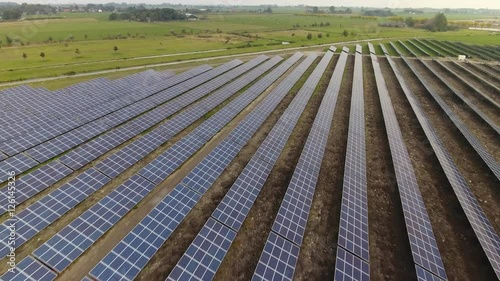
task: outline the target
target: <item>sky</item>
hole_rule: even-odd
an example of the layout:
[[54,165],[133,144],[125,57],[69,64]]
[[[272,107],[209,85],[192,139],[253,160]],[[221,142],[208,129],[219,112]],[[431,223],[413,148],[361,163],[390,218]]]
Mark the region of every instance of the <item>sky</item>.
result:
[[469,0],[442,0],[438,1],[434,0],[368,0],[342,0],[338,1],[326,0],[310,0],[306,1],[302,0],[180,0],[125,0],[60,0],[0,0],[0,2],[5,1],[21,3],[24,2],[38,4],[50,4],[54,5],[61,4],[68,4],[72,3],[81,4],[89,3],[102,4],[110,2],[117,2],[159,4],[167,2],[172,3],[192,4],[227,5],[255,5],[266,4],[291,5],[306,4],[312,6],[348,6],[353,7],[358,6],[375,7],[406,8],[410,7],[415,8],[429,7],[436,8],[479,8],[500,9],[500,0],[479,0],[475,1]]

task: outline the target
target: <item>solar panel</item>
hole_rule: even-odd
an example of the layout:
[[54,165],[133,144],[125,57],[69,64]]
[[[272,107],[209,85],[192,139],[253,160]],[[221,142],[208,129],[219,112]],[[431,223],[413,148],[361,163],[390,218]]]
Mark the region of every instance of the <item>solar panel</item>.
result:
[[[73,172],[73,171],[58,161],[53,161],[48,164],[36,170],[31,173],[16,180],[16,204],[20,204],[39,192]],[[4,209],[8,206],[8,198],[5,196],[0,199],[0,213],[2,214],[8,210]]]
[[183,218],[191,209],[199,199],[199,195],[187,188],[181,185],[177,185],[133,230],[98,264],[94,267],[90,273],[91,277],[101,280],[121,280],[123,279],[130,280],[134,279],[140,271],[173,231],[182,222],[178,218]]
[[370,281],[370,274],[369,263],[362,259],[345,250],[341,247],[337,247],[336,265],[335,272],[334,281]]
[[[315,119],[298,163],[295,169],[273,225],[272,230],[265,247],[274,243],[273,241],[276,237],[285,242],[285,245],[290,245],[297,248],[297,255],[300,248],[303,238],[318,177],[321,161],[314,158],[314,155],[322,158],[323,152],[318,153],[318,148],[324,151],[330,129],[331,121],[337,98],[340,87],[340,83],[344,70],[345,64],[348,54],[348,49],[344,48],[333,74],[317,115]],[[270,249],[265,248],[253,277],[257,279],[272,280],[275,278],[286,280],[291,280],[295,269],[296,258],[291,264],[288,260],[289,256],[280,256],[279,250],[274,250],[270,245]],[[289,273],[285,276],[276,276],[277,273],[282,272],[286,265]],[[311,163],[307,160],[315,160]],[[271,255],[265,252],[271,251]],[[315,87],[311,84],[310,88]]]
[[[272,166],[258,158],[257,154],[255,154],[245,168],[216,209],[212,214],[212,218],[206,224],[203,229],[211,229],[214,222],[214,219],[226,226],[227,230],[231,229],[237,232],[241,226],[252,206],[272,169]],[[205,236],[204,230],[202,230],[183,256],[174,269],[169,277],[171,279],[184,279],[188,276],[193,276],[197,277],[204,275],[204,280],[208,280],[212,279],[235,236],[233,235],[229,238],[225,244],[217,242],[213,243],[211,247],[212,251],[218,253],[217,255],[201,255],[194,249],[199,249],[196,243],[203,240]],[[300,75],[294,75],[288,77],[261,103],[237,126],[226,140],[227,141],[233,138],[238,138],[239,134],[243,134],[245,137],[249,134],[251,136],[270,113],[280,100],[274,97],[275,93],[281,100],[287,92],[280,90],[285,88],[289,90],[293,85],[299,79]],[[311,57],[310,59],[303,62],[293,73],[303,73],[315,58]],[[191,269],[199,264],[210,265],[210,270],[197,273]],[[248,122],[254,122],[258,125],[254,127],[248,126]],[[259,149],[265,150],[266,145],[263,143]],[[243,145],[247,142],[240,142],[239,145]],[[273,138],[270,133],[267,138]],[[303,92],[302,95],[307,95],[307,92]],[[294,113],[300,115],[300,111]],[[300,100],[299,95],[295,98]],[[292,126],[289,130],[294,130]],[[238,128],[244,128],[244,131]],[[279,130],[276,134],[280,134]]]
[[254,273],[252,277],[252,281],[265,280],[281,281],[282,280],[292,280],[299,254],[300,248],[286,239],[271,231],[266,242],[265,246]]
[[5,182],[8,178],[7,172],[14,171],[18,175],[27,170],[39,164],[39,163],[22,153],[21,153],[7,159],[1,162],[0,163],[0,171],[1,173],[0,178],[0,182]]
[[17,264],[16,265],[15,274],[9,271],[3,275],[0,279],[7,281],[24,281],[28,280],[45,281],[52,281],[57,277],[56,273],[52,271],[48,268],[28,255],[27,257]]
[[235,230],[238,231],[243,223],[258,195],[272,169],[272,166],[256,158],[252,158],[223,199],[214,211],[212,217]]
[[156,186],[138,175],[134,175],[104,198],[90,208],[64,228],[49,240],[34,251],[33,255],[56,271],[61,272],[66,268],[78,257],[84,252],[98,239],[105,233],[153,189]]
[[388,59],[403,90],[427,137],[459,201],[466,215],[496,274],[500,277],[500,238],[495,231],[478,202],[463,176],[451,157],[429,121],[425,116],[420,106],[412,93],[408,88],[400,73],[391,58]]
[[417,281],[441,281],[444,279],[439,278],[431,273],[427,271],[421,267],[417,265],[416,264]]
[[272,230],[277,233],[298,245],[301,245],[306,226],[312,200],[314,194],[314,190],[317,180],[318,174],[319,173],[305,167],[296,166],[295,170],[275,220],[272,227]]
[[193,242],[179,261],[166,280],[212,280],[223,258],[230,246],[236,235],[233,230],[211,218],[209,218],[207,222],[203,227],[195,238]]
[[[108,279],[116,277],[121,278],[133,278],[138,274],[140,270],[187,214],[201,196],[198,193],[193,191],[204,192],[215,180],[235,156],[242,147],[242,145],[227,139],[221,143],[194,169],[191,172],[174,190],[178,190],[178,193],[189,193],[185,196],[190,203],[181,214],[178,206],[173,206],[169,203],[176,194],[174,191],[168,194],[132,232],[124,238],[117,247],[127,248],[127,255],[133,254],[137,252],[146,257],[145,259],[132,263],[128,257],[121,256],[121,251],[114,251],[109,254],[92,270],[91,275],[101,279]],[[169,222],[169,232],[165,235],[160,235],[163,240],[155,240],[157,245],[144,255],[146,249],[130,247],[127,241],[141,237],[141,241],[147,240],[148,235],[158,235],[158,230],[149,225],[149,222],[155,221],[155,226],[163,220]],[[165,218],[165,214],[171,213],[175,219]],[[251,95],[256,94],[253,92],[246,92],[241,95]],[[260,81],[257,83],[269,83],[269,81]],[[264,67],[269,68],[273,65],[268,64]],[[279,70],[285,72],[287,67]],[[237,92],[237,87],[232,89]],[[259,72],[255,71],[255,75]]]
[[[16,233],[17,237],[16,242],[16,246],[18,247],[30,239],[65,213],[82,201],[98,189],[111,180],[102,174],[91,168],[78,176],[66,184],[62,186],[28,207],[17,214]],[[2,243],[0,250],[0,257],[5,257],[9,251],[9,247]],[[0,235],[6,235],[3,231]]]
[[369,262],[368,216],[367,191],[366,156],[365,135],[365,128],[363,76],[362,59],[362,55],[358,53],[355,56],[355,60],[350,113],[346,156],[345,163],[340,221],[338,245],[356,255]]
[[441,277],[446,280],[446,275],[430,222],[423,200],[419,190],[415,174],[412,166],[410,157],[407,151],[393,107],[384,81],[378,61],[373,61],[374,70],[376,75],[376,81],[381,102],[387,132],[397,180],[408,234],[414,262],[424,267],[428,270]]

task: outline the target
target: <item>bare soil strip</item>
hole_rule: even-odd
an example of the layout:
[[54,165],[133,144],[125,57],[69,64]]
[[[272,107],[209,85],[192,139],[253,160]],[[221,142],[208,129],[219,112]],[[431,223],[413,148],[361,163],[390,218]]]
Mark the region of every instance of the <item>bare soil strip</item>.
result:
[[370,267],[372,280],[416,280],[416,276],[408,238],[398,189],[383,117],[371,61],[370,57],[365,57],[363,66],[364,72],[366,131],[368,192],[368,209],[370,248]]

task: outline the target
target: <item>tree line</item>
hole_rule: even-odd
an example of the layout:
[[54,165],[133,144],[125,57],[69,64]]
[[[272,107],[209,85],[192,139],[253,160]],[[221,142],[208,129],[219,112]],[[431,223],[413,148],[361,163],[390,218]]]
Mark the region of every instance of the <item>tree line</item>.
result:
[[6,5],[0,7],[0,15],[3,20],[19,20],[23,14],[29,15],[42,14],[48,15],[57,13],[57,8],[49,5],[31,4],[24,3],[20,5]]
[[182,20],[187,18],[184,14],[173,9],[167,8],[143,9],[139,9],[134,7],[130,7],[126,12],[120,13],[114,13],[110,14],[109,19],[112,20],[126,20],[146,22],[147,21],[161,21]]

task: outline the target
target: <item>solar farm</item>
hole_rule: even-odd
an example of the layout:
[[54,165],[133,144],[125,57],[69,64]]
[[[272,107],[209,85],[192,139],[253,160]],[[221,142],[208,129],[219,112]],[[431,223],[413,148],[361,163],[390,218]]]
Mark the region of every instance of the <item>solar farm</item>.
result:
[[[145,70],[116,80],[97,78],[56,91],[20,85],[0,92],[0,180],[2,188],[0,238],[1,280],[401,280],[496,280],[500,278],[500,162],[500,46],[481,46],[435,40],[415,39],[351,47],[333,46],[320,52],[300,52],[290,55],[261,55],[231,60],[219,65],[201,65],[182,72]],[[476,60],[460,62],[455,59],[460,53]],[[15,271],[9,268],[15,253]],[[377,55],[375,48],[380,48],[385,55]]]

